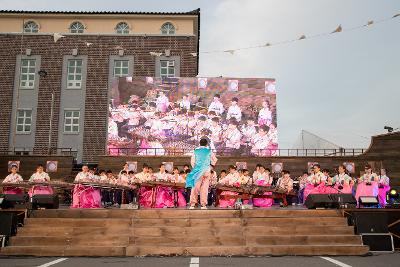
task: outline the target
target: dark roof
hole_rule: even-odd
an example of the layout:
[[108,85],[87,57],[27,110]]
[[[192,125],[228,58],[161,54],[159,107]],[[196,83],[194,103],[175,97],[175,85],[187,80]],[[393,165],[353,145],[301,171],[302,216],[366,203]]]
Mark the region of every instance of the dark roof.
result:
[[96,15],[102,14],[107,15],[131,15],[129,14],[138,15],[198,15],[200,14],[200,10],[199,8],[194,10],[186,12],[143,12],[121,11],[36,11],[14,10],[0,10],[0,13],[10,13],[35,14],[75,14]]

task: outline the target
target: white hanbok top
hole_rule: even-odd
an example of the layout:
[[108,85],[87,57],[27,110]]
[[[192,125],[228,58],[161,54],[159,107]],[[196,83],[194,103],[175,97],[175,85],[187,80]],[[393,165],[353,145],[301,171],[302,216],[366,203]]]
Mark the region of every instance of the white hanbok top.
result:
[[189,100],[183,100],[179,102],[180,109],[181,108],[183,108],[189,111],[190,110],[191,104]]
[[13,183],[22,182],[23,180],[22,176],[20,174],[16,173],[15,174],[11,173],[3,180],[3,183]]
[[308,182],[312,184],[318,184],[322,182],[325,182],[327,178],[322,172],[318,172],[318,173],[311,175],[308,177]]
[[220,115],[224,112],[224,108],[222,103],[218,101],[217,102],[213,101],[213,103],[212,101],[208,108],[208,112],[213,111],[217,114],[215,115]]
[[239,172],[235,172],[233,173],[228,173],[224,178],[219,181],[220,184],[230,185],[234,185],[236,183],[240,182]]
[[352,178],[348,175],[345,173],[340,174],[340,173],[338,174],[337,175],[333,177],[334,182],[338,184],[345,184],[343,183],[349,184],[351,182]]
[[385,175],[380,175],[379,178],[379,183],[383,185],[389,185],[389,177]]
[[226,136],[226,147],[229,148],[239,149],[240,147],[241,134],[239,130],[237,128],[232,131],[229,131]]
[[94,180],[94,175],[92,173],[88,172],[86,172],[86,173],[82,171],[83,172],[79,172],[76,176],[74,181],[77,182],[81,182],[90,181]]
[[360,177],[360,180],[367,183],[370,183],[374,181],[379,181],[378,175],[376,173],[373,173],[369,174],[365,174]]
[[237,106],[230,106],[227,113],[227,119],[229,120],[230,118],[234,118],[238,121],[240,121],[242,116],[241,108],[240,107],[236,105]]
[[45,182],[50,181],[50,179],[49,175],[45,172],[39,173],[37,172],[33,174],[32,175],[29,180],[29,182]]
[[272,120],[272,113],[270,109],[268,108],[262,108],[259,112],[258,118],[259,120],[262,119],[267,121],[267,125],[269,126],[269,124]]

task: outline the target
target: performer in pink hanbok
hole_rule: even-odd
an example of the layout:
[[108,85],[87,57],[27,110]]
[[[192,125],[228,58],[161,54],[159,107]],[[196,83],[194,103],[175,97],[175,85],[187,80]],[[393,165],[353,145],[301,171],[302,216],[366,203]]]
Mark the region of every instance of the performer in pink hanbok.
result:
[[74,186],[73,193],[73,198],[71,208],[101,208],[101,196],[100,189],[80,184],[81,183],[100,182],[96,181],[94,176],[89,170],[88,165],[82,165],[82,171],[77,174],[74,181],[75,183],[79,183]]
[[258,120],[259,127],[260,126],[266,125],[269,126],[272,121],[272,113],[269,107],[269,102],[268,100],[264,100],[262,104],[263,108],[259,111]]
[[[230,167],[229,165],[229,173],[222,179],[220,179],[219,184],[237,187],[240,187],[240,178],[239,173],[236,169],[236,166],[231,165]],[[218,207],[224,208],[228,208],[233,207],[235,203],[235,199],[229,199],[225,200],[221,199],[219,201]],[[223,191],[222,193],[221,191],[221,196],[228,195],[238,195],[238,193],[237,192],[227,191]]]
[[305,188],[304,191],[304,200],[305,202],[309,194],[324,194],[325,192],[325,184],[326,178],[322,172],[319,164],[315,164],[313,167],[313,171],[311,175],[308,178],[308,183]]
[[163,91],[160,91],[159,94],[158,98],[156,100],[156,107],[157,111],[164,113],[167,112],[167,109],[169,105],[169,100],[167,96],[165,95]]
[[377,197],[379,193],[378,183],[379,179],[378,175],[372,171],[372,169],[371,165],[367,164],[365,167],[365,172],[358,180],[358,182],[355,196],[357,201],[359,201],[359,197],[362,196],[372,196]]
[[342,165],[341,164],[338,168],[338,173],[333,179],[337,186],[338,191],[345,194],[351,194],[352,192],[353,183],[352,179],[346,172],[346,167]]
[[269,150],[268,151],[268,147],[270,143],[270,139],[268,135],[269,127],[264,125],[264,126],[259,127],[258,133],[253,137],[253,139],[251,153],[258,156],[270,156],[271,154]]
[[[43,165],[38,165],[35,173],[30,177],[29,182],[36,183],[46,183],[50,182],[50,178],[48,174],[44,171]],[[31,198],[34,195],[38,195],[43,194],[50,195],[54,194],[54,190],[51,186],[41,185],[36,185],[32,186],[28,193]]]
[[[273,177],[271,176],[270,175],[270,169],[265,169],[265,167],[261,165],[260,164],[258,172],[253,174],[253,183],[254,185],[263,186],[271,186],[273,181]],[[271,198],[253,198],[253,205],[257,207],[271,207],[273,204],[273,199]],[[272,193],[270,192],[266,192],[265,191],[264,196],[272,195]]]
[[[18,169],[16,165],[12,165],[10,174],[4,179],[2,183],[4,184],[11,183],[19,183],[23,182],[23,178],[22,177],[17,171]],[[4,186],[3,189],[3,194],[23,194],[24,192],[25,191],[21,188],[17,187],[8,187]]]
[[[174,207],[174,203],[173,192],[171,188],[170,187],[162,186],[157,186],[156,189],[156,198],[155,207],[158,208],[163,208]],[[159,172],[155,174],[156,181],[165,181],[170,182],[172,177],[171,175],[166,172],[164,163],[163,165],[162,163],[159,168]]]
[[277,130],[275,126],[275,124],[271,123],[269,126],[269,130],[267,135],[269,139],[270,143],[268,145],[268,149],[271,156],[278,156],[278,135]]
[[386,174],[386,169],[381,169],[380,174],[378,178],[378,184],[379,192],[378,196],[380,205],[381,207],[385,207],[386,205],[386,195],[387,193],[390,189],[389,181],[389,177]]
[[282,190],[287,193],[291,192],[293,189],[293,181],[290,176],[290,173],[291,172],[283,170],[285,171],[282,171],[283,176],[278,179],[276,186],[278,189]]
[[[143,186],[141,186],[139,192],[139,203],[141,207],[150,208],[152,207],[153,203],[153,197],[155,193],[155,188],[151,187]],[[151,173],[147,164],[143,164],[142,171],[142,172],[136,174],[135,176],[135,180],[140,183],[143,183],[154,180],[155,178],[152,173]]]

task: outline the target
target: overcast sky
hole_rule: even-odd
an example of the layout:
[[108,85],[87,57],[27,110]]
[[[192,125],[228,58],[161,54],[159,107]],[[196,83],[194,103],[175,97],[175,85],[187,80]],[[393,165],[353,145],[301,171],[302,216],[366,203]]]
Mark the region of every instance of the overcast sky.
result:
[[[279,142],[281,148],[291,148],[300,134],[301,130],[305,129],[344,147],[368,147],[370,135],[384,133],[383,126],[389,125],[395,128],[400,127],[400,16],[390,21],[359,30],[339,33],[322,38],[302,41],[280,46],[241,51],[232,55],[228,53],[200,54],[200,76],[265,77],[277,79],[277,91]],[[46,0],[0,0],[0,9],[43,10],[100,10],[133,11],[188,11],[201,7],[201,31],[200,50],[229,49],[292,39],[301,36],[333,31],[340,23],[344,29],[363,24],[370,20],[378,20],[390,17],[400,12],[400,0],[392,0],[236,0],[219,1],[215,0],[149,1],[120,0],[116,1],[96,0],[70,0],[66,1]]]

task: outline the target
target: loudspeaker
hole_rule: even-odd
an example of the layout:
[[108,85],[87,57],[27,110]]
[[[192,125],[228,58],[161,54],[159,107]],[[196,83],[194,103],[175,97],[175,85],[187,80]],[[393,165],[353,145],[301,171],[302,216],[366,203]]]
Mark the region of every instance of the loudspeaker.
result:
[[57,194],[50,195],[46,194],[40,195],[39,193],[38,195],[34,195],[31,200],[32,202],[32,209],[44,208],[49,209],[58,209],[59,205],[59,199]]
[[388,227],[388,217],[386,212],[355,212],[353,213],[353,217],[355,228],[356,234],[371,233],[387,233],[389,232]]
[[361,236],[363,244],[363,245],[367,245],[370,247],[370,251],[373,252],[384,252],[384,251],[388,252],[392,252],[394,251],[393,238],[391,234],[362,234]]
[[18,223],[17,216],[14,215],[16,214],[8,213],[0,213],[0,235],[12,236],[17,234],[17,227]]
[[1,206],[2,209],[15,208],[26,208],[26,204],[28,200],[28,195],[26,194],[5,194],[1,196],[3,199]]
[[355,199],[352,195],[353,194],[310,194],[307,198],[305,202],[305,206],[306,205],[308,209],[323,208],[338,208],[342,207],[347,208],[355,207],[357,203]]

